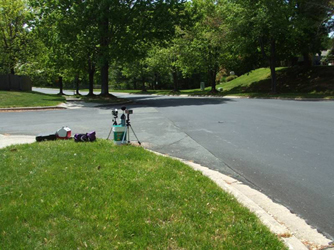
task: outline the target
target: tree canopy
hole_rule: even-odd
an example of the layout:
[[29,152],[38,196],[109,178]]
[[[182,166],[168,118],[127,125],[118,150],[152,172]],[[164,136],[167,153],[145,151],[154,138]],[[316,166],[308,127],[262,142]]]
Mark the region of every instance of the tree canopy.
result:
[[272,92],[277,92],[275,69],[279,64],[293,65],[297,62],[296,58],[303,57],[305,67],[312,63],[311,56],[326,48],[329,32],[334,28],[333,13],[334,5],[332,0],[196,0],[190,2],[183,0],[81,0],[77,1],[59,0],[0,0],[0,72],[14,74],[18,71],[37,76],[46,74],[50,77],[75,81],[86,81],[89,86],[89,94],[93,95],[94,82],[101,84],[101,95],[109,95],[109,85],[115,75],[123,81],[133,81],[132,87],[145,89],[148,81],[153,89],[159,81],[159,87],[173,88],[177,92],[179,88],[193,86],[194,82],[204,81],[208,82],[213,92],[220,75],[231,70],[242,73],[258,67],[268,66],[271,68]]
[[28,59],[30,54],[34,52],[34,41],[30,35],[29,28],[30,30],[30,22],[33,17],[29,11],[29,9],[24,0],[0,0],[0,65],[2,73],[8,73],[15,74],[15,68],[19,65],[24,64]]

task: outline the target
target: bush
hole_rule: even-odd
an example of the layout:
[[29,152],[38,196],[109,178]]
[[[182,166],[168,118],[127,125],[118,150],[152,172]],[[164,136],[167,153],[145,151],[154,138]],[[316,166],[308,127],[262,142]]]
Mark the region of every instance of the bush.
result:
[[239,76],[235,75],[231,75],[227,77],[226,77],[225,81],[226,79],[226,83],[227,82],[231,81],[237,78]]

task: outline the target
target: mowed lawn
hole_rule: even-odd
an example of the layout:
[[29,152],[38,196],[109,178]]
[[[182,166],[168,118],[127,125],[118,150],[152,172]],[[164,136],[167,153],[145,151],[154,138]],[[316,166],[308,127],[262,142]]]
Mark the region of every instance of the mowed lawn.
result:
[[158,156],[139,147],[129,146],[115,146],[111,141],[101,140],[91,143],[76,143],[70,140],[35,143],[27,145],[11,146],[0,150],[0,249],[182,249],[286,249],[280,239],[263,226],[256,216],[243,207],[230,195],[222,191],[219,187],[206,177],[180,162],[166,157]]
[[63,102],[65,102],[65,98],[63,96],[55,95],[51,95],[34,92],[30,92],[10,91],[0,91],[0,108],[26,107],[34,107],[39,106],[43,107],[48,106],[55,106]]

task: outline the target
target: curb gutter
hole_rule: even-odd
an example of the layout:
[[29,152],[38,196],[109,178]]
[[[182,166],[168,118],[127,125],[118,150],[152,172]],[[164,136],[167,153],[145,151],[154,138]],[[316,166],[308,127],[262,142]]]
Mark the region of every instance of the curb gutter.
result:
[[7,108],[0,108],[0,112],[14,112],[27,111],[31,111],[48,110],[55,110],[66,109],[65,107],[57,106],[49,106],[47,107],[23,107]]
[[[79,107],[84,107],[84,105],[77,105],[72,103],[84,103],[83,101],[71,100],[67,103],[62,103],[57,106],[37,107],[25,107],[5,108],[0,108],[0,112],[15,112],[34,111],[54,110],[58,110],[71,109],[74,107],[81,108]],[[94,102],[89,103],[89,106],[102,107],[106,106],[121,105],[132,103],[132,101],[123,101],[125,102],[113,103],[104,103],[106,104],[100,103],[92,103]]]

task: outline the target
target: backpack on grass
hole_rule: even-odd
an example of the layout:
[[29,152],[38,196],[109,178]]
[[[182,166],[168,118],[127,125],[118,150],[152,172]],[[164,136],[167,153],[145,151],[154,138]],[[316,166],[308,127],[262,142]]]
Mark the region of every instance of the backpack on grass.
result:
[[96,133],[97,132],[93,131],[85,134],[75,134],[74,137],[75,142],[92,142],[96,140]]

